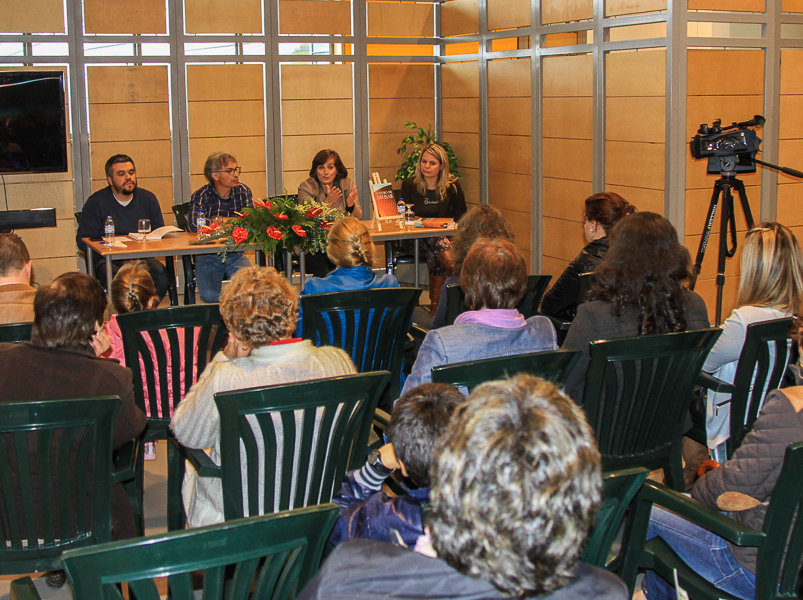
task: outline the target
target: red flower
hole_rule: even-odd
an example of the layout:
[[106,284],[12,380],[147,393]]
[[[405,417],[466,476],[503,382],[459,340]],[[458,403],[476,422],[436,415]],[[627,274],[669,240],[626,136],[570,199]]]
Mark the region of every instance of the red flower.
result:
[[210,230],[214,230],[218,228],[220,226],[219,223],[215,222],[212,222],[209,226]]
[[254,199],[253,202],[254,205],[261,208],[266,208],[266,206],[264,202],[262,200],[258,199]]
[[313,218],[318,216],[322,214],[323,210],[320,208],[311,208],[306,211],[305,216],[307,218]]
[[250,210],[246,208],[239,214],[243,217],[247,217],[250,216]]
[[273,226],[269,226],[266,230],[267,235],[272,239],[281,240],[283,237],[282,231]]
[[300,225],[294,225],[293,224],[292,229],[299,237],[306,237],[306,233]]
[[283,213],[282,212],[278,212],[273,214],[273,216],[280,220],[287,220],[289,217]]
[[320,227],[326,230],[330,230],[332,226],[332,222],[327,222],[321,221],[319,224]]
[[242,243],[246,241],[248,237],[248,232],[245,228],[241,227],[236,227],[232,232],[231,236],[234,242],[238,244]]
[[210,226],[202,226],[200,230],[201,233],[211,233],[213,230],[214,229]]

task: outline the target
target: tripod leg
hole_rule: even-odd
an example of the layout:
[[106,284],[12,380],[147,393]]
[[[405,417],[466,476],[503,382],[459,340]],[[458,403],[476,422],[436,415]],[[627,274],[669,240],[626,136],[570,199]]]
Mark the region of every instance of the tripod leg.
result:
[[716,213],[718,203],[721,192],[721,180],[717,180],[714,185],[713,192],[708,211],[708,217],[704,226],[693,269],[689,289],[694,290],[697,278],[701,271],[702,264]]
[[731,185],[727,182],[723,182],[722,187],[723,192],[722,201],[720,234],[718,260],[716,284],[717,286],[716,309],[716,321],[715,323],[718,327],[721,323],[722,304],[725,279],[725,262],[726,258],[729,254],[727,247],[727,240],[729,223],[733,223],[733,199],[731,191]]
[[751,210],[749,204],[748,198],[744,184],[740,179],[734,179],[732,185],[739,195],[748,230],[754,228],[754,222]]

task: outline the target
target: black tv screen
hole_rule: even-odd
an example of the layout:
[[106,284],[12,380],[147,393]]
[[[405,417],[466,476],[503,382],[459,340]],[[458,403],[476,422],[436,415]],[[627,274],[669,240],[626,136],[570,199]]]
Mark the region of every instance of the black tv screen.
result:
[[64,86],[64,73],[59,71],[21,71],[17,72],[0,72],[0,172],[11,173],[42,173],[67,171],[67,141]]

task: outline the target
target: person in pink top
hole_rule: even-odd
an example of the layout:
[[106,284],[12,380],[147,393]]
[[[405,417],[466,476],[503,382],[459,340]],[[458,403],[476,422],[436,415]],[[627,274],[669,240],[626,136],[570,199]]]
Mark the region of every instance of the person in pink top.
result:
[[[112,304],[117,313],[111,316],[106,328],[111,342],[110,352],[105,356],[119,361],[122,366],[126,366],[122,336],[117,319],[117,314],[153,309],[157,307],[160,301],[150,274],[145,263],[127,263],[122,267],[112,281]],[[170,357],[170,347],[166,331],[161,332],[167,356],[166,364],[168,386],[172,380],[172,367]],[[145,459],[155,459],[155,442],[146,442]],[[143,385],[146,415],[151,418],[148,391],[143,374]],[[145,340],[151,354],[152,360],[156,363],[156,352],[152,341],[146,333]],[[161,405],[157,405],[158,409],[158,418],[172,417],[174,407],[170,406],[170,415],[162,415]],[[185,371],[180,369],[182,397],[185,391]],[[158,376],[155,380],[155,387],[157,396],[161,390]],[[194,366],[193,372],[197,369],[197,352],[193,349],[195,355],[193,360]],[[185,348],[181,346],[181,362],[184,363]],[[144,374],[144,362],[140,356],[140,369]]]

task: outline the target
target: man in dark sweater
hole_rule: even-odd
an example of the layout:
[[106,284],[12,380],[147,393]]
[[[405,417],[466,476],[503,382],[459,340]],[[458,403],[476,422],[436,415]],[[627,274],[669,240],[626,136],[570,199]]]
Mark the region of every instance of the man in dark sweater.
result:
[[496,600],[530,597],[552,600],[587,598],[625,600],[629,597],[626,586],[611,573],[577,561],[599,506],[601,490],[600,458],[592,432],[581,410],[552,384],[526,374],[506,380],[487,383],[477,388],[466,401],[457,408],[436,450],[432,470],[431,510],[426,534],[417,541],[415,550],[379,542],[357,539],[338,546],[298,599],[371,600],[378,598],[421,600],[447,599]]
[[[131,232],[137,233],[139,219],[149,219],[152,231],[165,225],[158,199],[153,193],[137,186],[136,169],[133,161],[128,155],[116,154],[108,159],[105,165],[105,171],[109,185],[89,196],[80,215],[77,237],[77,245],[80,250],[87,251],[82,237],[103,237],[106,218],[110,215],[115,223],[115,236],[124,236]],[[159,299],[163,298],[169,287],[169,279],[165,266],[154,258],[147,258],[145,262],[154,282]],[[106,286],[105,258],[94,254],[94,262],[96,277]],[[113,277],[125,261],[112,261],[112,271]]]

